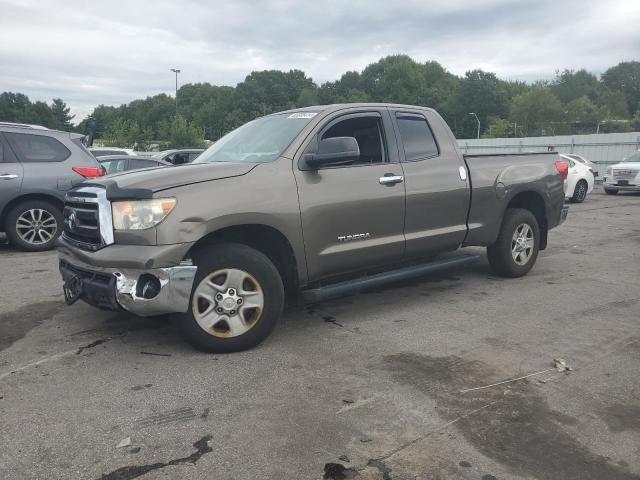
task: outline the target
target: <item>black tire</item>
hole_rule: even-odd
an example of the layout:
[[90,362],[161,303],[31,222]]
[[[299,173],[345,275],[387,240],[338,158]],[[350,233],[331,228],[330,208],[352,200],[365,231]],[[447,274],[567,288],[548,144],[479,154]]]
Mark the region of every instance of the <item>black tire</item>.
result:
[[570,200],[573,203],[582,203],[586,198],[588,187],[588,183],[584,180],[579,180],[575,186],[573,195]]
[[[490,266],[495,273],[501,276],[511,278],[521,277],[529,272],[535,263],[538,255],[539,248],[540,234],[538,222],[532,212],[528,210],[516,208],[511,208],[506,211],[503,220],[502,225],[495,243],[487,248],[487,253]],[[533,246],[529,254],[527,260],[523,265],[516,262],[512,253],[513,243],[513,238],[516,231],[522,225],[528,225],[532,232]],[[522,262],[524,257],[519,257]]]
[[[59,208],[51,202],[44,200],[28,200],[18,204],[11,209],[6,216],[4,228],[8,238],[9,242],[17,248],[24,251],[44,251],[53,248],[56,240],[62,232],[63,222],[62,213]],[[28,229],[18,227],[18,219],[20,219],[20,227],[25,225],[24,217],[32,218],[31,211],[35,216],[34,221],[38,216],[39,211],[41,219],[46,218],[46,225],[42,225],[42,233],[36,233],[41,227],[35,228],[32,238]],[[55,232],[49,227],[55,222]],[[32,241],[29,241],[31,236]]]
[[604,188],[605,193],[608,195],[617,195],[618,193],[618,189],[614,189]]
[[[188,342],[200,350],[217,353],[229,353],[249,349],[261,343],[271,332],[282,315],[284,304],[284,289],[282,280],[277,269],[265,255],[258,251],[245,245],[232,243],[217,243],[194,253],[193,260],[198,269],[193,285],[187,312],[176,316],[178,327]],[[257,319],[249,329],[241,335],[224,337],[224,333],[216,330],[218,324],[212,325],[208,331],[200,326],[196,319],[196,313],[200,308],[198,297],[194,303],[194,293],[203,280],[216,272],[226,269],[242,270],[257,282],[258,288],[262,293],[264,302]],[[211,307],[223,305],[216,301]],[[245,312],[237,314],[245,316]],[[228,334],[232,333],[230,326]]]

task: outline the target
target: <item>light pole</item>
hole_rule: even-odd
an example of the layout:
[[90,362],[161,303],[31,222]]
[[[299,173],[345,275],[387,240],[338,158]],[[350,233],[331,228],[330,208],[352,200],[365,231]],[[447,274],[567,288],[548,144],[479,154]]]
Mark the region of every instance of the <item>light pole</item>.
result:
[[477,139],[481,138],[480,137],[480,121],[478,117],[475,112],[470,112],[469,115],[473,115],[476,119],[478,128],[477,135]]
[[169,70],[175,73],[175,94],[176,114],[176,118],[178,115],[178,74],[182,71],[179,69],[172,68]]

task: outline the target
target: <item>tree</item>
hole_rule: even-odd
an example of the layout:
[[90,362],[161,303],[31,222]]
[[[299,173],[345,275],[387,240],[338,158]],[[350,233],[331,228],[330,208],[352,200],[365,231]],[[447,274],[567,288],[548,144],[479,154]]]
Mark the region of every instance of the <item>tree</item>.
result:
[[526,93],[518,96],[514,98],[511,107],[510,118],[512,122],[516,122],[525,136],[535,132],[542,135],[549,134],[554,134],[553,122],[562,121],[563,109],[561,102],[546,88],[542,86],[537,86]]
[[638,110],[633,117],[631,122],[631,126],[634,130],[635,131],[640,131],[640,110]]
[[456,96],[457,114],[462,117],[463,133],[465,137],[471,137],[476,126],[475,121],[468,113],[473,111],[478,117],[482,125],[486,128],[488,117],[506,117],[509,111],[508,91],[505,83],[497,78],[495,74],[479,70],[467,71],[464,77],[461,81]]
[[375,63],[368,65],[363,71],[361,77],[361,89],[370,96],[373,101],[421,105],[423,96],[426,86],[424,72],[422,66],[406,55],[392,55],[384,58]]
[[604,85],[613,91],[619,91],[624,95],[627,102],[628,112],[636,112],[640,107],[640,62],[636,61],[622,62],[615,66],[608,69],[601,77]]
[[487,127],[486,133],[481,136],[484,138],[504,138],[512,136],[513,132],[513,125],[505,119],[499,118],[490,119],[488,129]]
[[203,129],[186,120],[183,116],[179,115],[172,120],[169,128],[168,135],[170,144],[169,145],[170,148],[201,148],[205,146]]
[[582,96],[571,101],[566,105],[565,112],[565,118],[567,122],[581,128],[577,128],[576,131],[571,131],[568,133],[591,133],[596,130],[598,122],[607,118],[610,115],[606,108],[597,106],[586,96]]
[[561,73],[556,73],[556,78],[550,85],[551,92],[563,103],[568,103],[576,99],[583,97],[593,100],[597,97],[601,87],[601,85],[596,76],[583,69],[577,71],[569,70],[565,70]]
[[74,117],[74,115],[70,115],[70,109],[67,105],[62,99],[58,98],[53,98],[51,105],[52,122],[53,122],[52,128],[59,130],[72,130],[72,125],[71,121]]

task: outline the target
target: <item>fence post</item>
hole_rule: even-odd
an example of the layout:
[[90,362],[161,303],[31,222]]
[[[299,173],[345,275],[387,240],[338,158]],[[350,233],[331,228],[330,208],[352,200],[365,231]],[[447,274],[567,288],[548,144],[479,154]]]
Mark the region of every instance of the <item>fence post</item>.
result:
[[519,140],[519,144],[518,153],[522,153],[523,143],[523,141],[521,140]]
[[571,139],[571,144],[570,153],[574,153],[575,138],[573,135]]

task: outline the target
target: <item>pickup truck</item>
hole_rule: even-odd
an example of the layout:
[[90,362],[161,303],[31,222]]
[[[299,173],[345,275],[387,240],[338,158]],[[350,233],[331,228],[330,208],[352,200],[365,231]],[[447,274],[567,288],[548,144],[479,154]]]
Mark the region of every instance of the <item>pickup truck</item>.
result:
[[317,302],[327,298],[476,261],[477,255],[447,253],[468,246],[485,246],[491,270],[504,277],[518,277],[528,273],[547,244],[548,231],[567,218],[563,188],[569,166],[555,153],[500,155],[462,155],[450,129],[436,111],[425,107],[385,104],[345,104],[297,109],[257,118],[222,137],[191,164],[169,169],[162,168],[112,175],[82,184],[67,194],[64,212],[64,232],[58,242],[59,262],[67,304],[80,299],[101,309],[124,310],[142,316],[172,314],[187,340],[200,349],[215,352],[230,352],[254,347],[267,337],[277,323],[286,302]]

